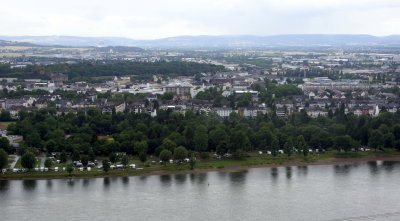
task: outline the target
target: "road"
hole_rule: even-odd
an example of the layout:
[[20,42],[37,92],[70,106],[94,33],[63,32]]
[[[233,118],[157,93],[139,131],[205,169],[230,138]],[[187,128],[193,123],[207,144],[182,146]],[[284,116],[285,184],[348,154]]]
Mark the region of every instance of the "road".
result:
[[43,167],[44,169],[44,163],[46,159],[46,157],[43,153],[39,158],[38,156],[38,160],[40,160],[40,164],[39,168]]
[[14,157],[14,162],[11,163],[10,167],[11,169],[15,168],[15,166],[18,161],[20,157],[21,156],[15,155],[9,155]]

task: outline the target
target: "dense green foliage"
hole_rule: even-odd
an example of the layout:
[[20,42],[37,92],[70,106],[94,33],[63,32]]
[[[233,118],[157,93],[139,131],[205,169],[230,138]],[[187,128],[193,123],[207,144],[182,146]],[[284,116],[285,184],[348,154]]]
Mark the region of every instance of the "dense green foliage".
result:
[[181,76],[189,76],[204,72],[212,72],[223,71],[225,67],[208,64],[204,64],[192,62],[187,62],[173,61],[169,62],[165,61],[151,62],[139,62],[129,61],[107,62],[83,62],[74,64],[60,63],[52,65],[40,66],[35,65],[22,68],[12,68],[8,65],[0,65],[0,77],[10,77],[26,79],[27,78],[35,78],[48,79],[48,77],[42,73],[50,72],[67,74],[70,79],[84,79],[90,77],[111,76],[135,75],[139,80],[147,76],[147,78],[155,74],[165,75],[170,74],[175,74]]
[[47,169],[48,168],[52,167],[53,163],[51,159],[47,158],[44,163],[44,165]]
[[186,148],[182,146],[180,146],[174,149],[174,159],[179,161],[183,161],[188,155],[188,152]]
[[0,170],[2,170],[2,169],[7,167],[8,165],[8,154],[2,149],[0,149]]
[[31,152],[26,152],[21,158],[21,165],[25,168],[30,169],[34,168],[34,167],[36,163],[36,159],[35,155]]
[[0,149],[2,149],[9,153],[13,151],[12,150],[9,140],[5,137],[0,137]]
[[[125,152],[129,155],[138,155],[144,158],[146,154],[154,154],[158,157],[165,149],[172,154],[168,158],[181,159],[189,154],[182,149],[201,152],[215,151],[219,154],[231,153],[232,154],[255,150],[271,151],[275,156],[280,149],[289,155],[297,151],[307,155],[309,149],[317,149],[324,150],[332,148],[342,151],[358,150],[361,146],[377,149],[394,148],[400,149],[400,113],[383,112],[377,117],[347,115],[339,108],[331,118],[327,117],[309,118],[305,112],[295,113],[286,118],[279,118],[272,112],[252,118],[244,118],[234,113],[228,118],[221,118],[212,114],[208,116],[202,113],[196,114],[188,110],[185,115],[176,112],[159,110],[158,116],[153,118],[146,114],[122,113],[104,114],[98,109],[88,109],[86,113],[80,110],[77,114],[69,113],[65,115],[57,116],[52,112],[43,109],[31,113],[27,113],[18,121],[9,125],[8,129],[11,134],[23,135],[25,139],[21,146],[33,147],[41,150],[62,152],[60,159],[64,162],[68,153],[75,160],[81,159],[80,155],[87,155],[94,159],[94,155],[110,156],[111,161],[119,161],[114,153]],[[110,135],[105,139],[98,139],[100,135]],[[66,138],[65,134],[72,135]],[[184,152],[179,154],[175,151]]]
[[66,168],[66,172],[67,171],[70,176],[71,174],[74,170],[73,164],[71,163],[69,163]]
[[205,100],[213,100],[219,97],[220,96],[222,96],[222,90],[216,87],[211,87],[211,88],[204,90],[206,91],[201,91],[196,95],[196,99]]
[[16,89],[18,90],[12,91],[8,91],[7,88],[2,89],[4,90],[0,90],[0,97],[3,98],[18,98],[22,97],[26,95],[30,95],[35,96],[49,94],[49,92],[44,90],[39,89],[31,90],[25,90],[21,88]]
[[126,167],[128,165],[129,161],[129,159],[127,155],[124,155],[121,159],[121,163]]
[[172,155],[171,151],[164,149],[166,150],[161,151],[160,155],[159,156],[160,160],[165,164],[171,159]]
[[103,169],[106,173],[107,172],[109,171],[111,165],[109,160],[107,159],[105,159],[102,161]]

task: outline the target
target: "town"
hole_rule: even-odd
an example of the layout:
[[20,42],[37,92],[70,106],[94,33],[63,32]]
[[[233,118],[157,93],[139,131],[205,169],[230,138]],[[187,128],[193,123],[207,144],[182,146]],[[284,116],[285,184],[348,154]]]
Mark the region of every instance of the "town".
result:
[[[114,53],[113,47],[82,50],[71,48],[43,56],[43,50],[47,53],[53,53],[49,48],[38,50],[40,56],[10,56],[6,53],[29,53],[36,51],[30,48],[18,47],[15,51],[2,49],[5,54],[1,60],[0,77],[1,136],[8,140],[10,153],[20,153],[11,159],[10,169],[14,172],[26,171],[19,158],[29,150],[36,152],[40,163],[34,163],[36,172],[59,171],[72,171],[68,166],[74,167],[79,171],[92,171],[90,167],[97,166],[93,172],[102,170],[104,165],[112,169],[130,168],[136,171],[163,162],[186,164],[194,162],[196,155],[190,151],[198,151],[197,158],[207,159],[206,151],[212,152],[215,159],[243,157],[242,151],[259,151],[254,153],[271,155],[288,154],[297,153],[306,156],[310,153],[323,153],[333,147],[338,150],[355,150],[368,151],[372,148],[397,147],[397,137],[382,138],[377,144],[373,144],[379,130],[365,131],[364,135],[342,136],[349,133],[347,127],[338,124],[346,124],[345,116],[368,117],[372,119],[383,113],[398,114],[400,106],[400,56],[391,50],[331,49],[318,48],[296,51],[289,49],[276,51],[254,50],[202,50],[198,51],[182,50],[173,51],[151,50],[140,50],[136,48],[115,48],[123,52]],[[230,139],[214,141],[212,135],[215,128],[210,122],[203,127],[190,126],[190,120],[182,121],[183,129],[171,129],[155,137],[148,131],[141,137],[122,139],[123,129],[114,129],[133,116],[141,120],[132,121],[126,130],[137,124],[142,125],[148,115],[161,125],[164,118],[172,120],[180,115],[198,121],[202,119],[214,119],[221,124],[228,124],[240,118],[247,119],[251,122],[272,121],[274,125],[254,127],[254,133],[266,133],[255,139],[251,133],[243,134],[243,129],[231,128]],[[51,121],[63,121],[68,118],[83,117],[79,125],[91,125],[84,139],[80,128],[53,127],[66,141],[50,139],[52,132],[38,127],[37,114],[51,115]],[[321,124],[324,118],[339,122],[323,130],[334,132],[335,136],[326,140],[321,140],[324,135],[319,132],[311,136],[306,132],[294,133],[288,137],[275,129],[284,130],[284,125],[309,125],[310,119]],[[206,135],[197,144],[190,135],[181,136],[190,129],[195,134]],[[31,122],[35,129],[24,131],[22,122]],[[112,165],[101,160],[103,156],[113,156]],[[177,159],[174,155],[177,147],[183,154]],[[163,150],[170,152],[162,159]],[[147,122],[144,128],[151,127],[152,123]],[[236,136],[243,138],[235,143]]]
[[[383,110],[395,113],[400,105],[398,85],[400,81],[400,55],[392,54],[349,52],[345,54],[343,50],[334,53],[322,52],[266,52],[262,51],[240,52],[220,52],[212,58],[200,59],[211,52],[182,52],[170,53],[168,60],[203,63],[223,66],[224,71],[198,73],[192,76],[160,75],[155,74],[141,80],[137,75],[124,75],[123,73],[116,75],[92,77],[99,82],[75,81],[69,79],[68,73],[51,72],[43,73],[44,79],[38,79],[3,77],[1,84],[3,95],[0,101],[2,110],[8,112],[11,119],[18,119],[20,111],[30,111],[53,106],[59,115],[93,107],[99,107],[103,113],[110,113],[113,109],[117,112],[149,113],[152,117],[157,115],[157,109],[170,109],[184,114],[188,110],[210,114],[214,113],[221,117],[227,117],[233,112],[245,117],[253,117],[273,111],[278,117],[284,117],[296,112],[305,111],[310,117],[327,116],[334,113],[343,104],[347,113],[376,116]],[[13,69],[25,68],[29,66],[54,64],[54,62],[23,62],[5,57],[1,61]],[[141,61],[156,62],[166,58],[161,56],[162,52],[141,53]],[[72,60],[63,62],[77,63]],[[194,57],[185,57],[186,53]]]

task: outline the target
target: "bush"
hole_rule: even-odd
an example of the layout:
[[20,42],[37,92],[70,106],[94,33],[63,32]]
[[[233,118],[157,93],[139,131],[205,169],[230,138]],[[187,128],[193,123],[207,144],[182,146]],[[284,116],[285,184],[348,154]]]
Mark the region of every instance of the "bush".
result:
[[140,152],[139,154],[139,158],[141,162],[146,162],[147,160],[147,154],[144,152]]
[[44,163],[44,166],[48,168],[52,167],[53,163],[51,159],[47,158]]
[[177,160],[182,161],[188,156],[188,152],[186,148],[182,146],[180,146],[174,149],[174,159]]
[[103,165],[103,170],[106,172],[108,172],[110,168],[110,161],[107,159],[105,159],[102,161]]
[[2,149],[0,149],[0,170],[7,167],[8,165],[8,154]]
[[36,159],[35,155],[31,152],[27,152],[22,156],[21,160],[21,164],[24,168],[31,169],[35,166],[36,160]]
[[124,166],[125,167],[128,165],[129,161],[129,159],[127,155],[125,155],[121,158],[121,162]]
[[161,161],[163,161],[164,164],[170,160],[172,156],[172,155],[171,151],[167,150],[164,150],[160,153],[159,157]]
[[81,162],[83,166],[87,166],[89,161],[89,158],[87,156],[83,156],[82,158],[81,156]]
[[63,163],[67,162],[67,155],[65,151],[64,151],[60,154],[60,158],[59,159],[61,163]]
[[202,152],[200,155],[201,159],[208,159],[210,156],[208,152]]
[[71,174],[74,170],[74,168],[72,164],[71,163],[67,165],[66,169],[70,177]]
[[109,161],[113,163],[116,163],[118,160],[118,155],[117,157],[116,153],[111,153],[109,157]]

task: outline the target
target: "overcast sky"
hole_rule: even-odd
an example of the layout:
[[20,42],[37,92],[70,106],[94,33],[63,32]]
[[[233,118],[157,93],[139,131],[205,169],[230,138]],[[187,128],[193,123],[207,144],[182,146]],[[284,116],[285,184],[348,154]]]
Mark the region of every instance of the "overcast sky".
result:
[[400,34],[400,0],[139,0],[15,0],[9,1],[3,0],[0,5],[0,35],[62,35],[85,36],[118,36],[139,39],[151,39],[183,35],[220,35],[231,34],[264,35],[287,34],[369,34],[381,36],[385,35]]

